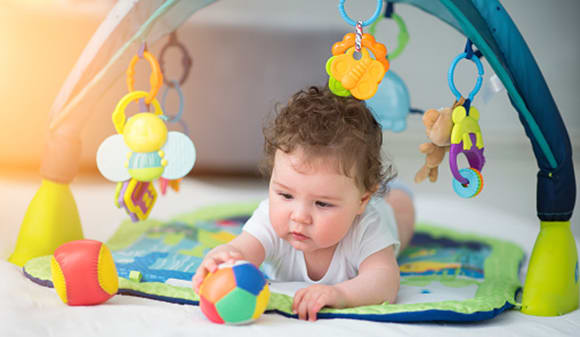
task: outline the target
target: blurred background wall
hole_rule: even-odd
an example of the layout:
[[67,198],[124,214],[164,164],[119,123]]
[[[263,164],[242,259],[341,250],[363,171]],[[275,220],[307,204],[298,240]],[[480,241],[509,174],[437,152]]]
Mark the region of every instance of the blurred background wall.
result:
[[[188,49],[193,60],[193,67],[185,85],[185,119],[198,150],[198,161],[192,175],[255,175],[262,148],[262,120],[273,111],[276,103],[284,103],[293,92],[309,84],[323,84],[327,79],[324,68],[332,44],[353,29],[341,19],[337,9],[338,0],[243,0],[221,0],[197,12],[177,32],[178,38]],[[12,172],[31,172],[37,175],[47,130],[49,109],[62,84],[88,41],[115,2],[108,1],[37,0],[0,0],[0,174],[7,177]],[[575,0],[533,1],[503,0],[503,4],[526,40],[541,69],[566,124],[573,145],[576,180],[580,180],[580,115],[577,111],[580,104],[580,67],[578,63],[580,22],[575,18],[580,9],[580,2]],[[532,225],[538,222],[535,212],[537,164],[516,112],[504,91],[486,100],[479,94],[474,103],[480,110],[482,131],[486,147],[485,188],[475,202],[491,205],[502,211],[528,219]],[[453,99],[447,85],[447,72],[452,59],[464,49],[465,38],[451,27],[434,17],[408,5],[396,5],[395,10],[406,21],[411,40],[403,54],[391,63],[391,69],[402,77],[410,91],[412,107],[422,109],[437,108],[450,105]],[[103,139],[114,133],[110,115],[118,100],[126,94],[124,75],[94,105],[92,116],[83,133],[82,172],[107,183],[96,171],[95,152]],[[410,115],[406,131],[399,133],[385,132],[385,149],[395,161],[401,179],[411,184],[415,173],[425,160],[416,147],[426,139],[420,115]],[[449,169],[443,165],[437,184],[425,183],[412,186],[417,194],[439,198],[457,198],[452,189]],[[474,83],[475,67],[469,62],[460,62],[455,74],[456,83],[461,92],[470,91]],[[375,8],[375,0],[346,1],[346,10],[352,18],[368,18]],[[377,26],[377,38],[391,49],[395,48],[397,29],[392,20],[383,20]],[[177,78],[181,73],[181,56],[175,48],[166,53],[166,77]],[[137,64],[137,88],[148,89],[149,67],[144,61]],[[168,95],[166,113],[174,114],[177,108],[177,97],[173,92]],[[162,39],[150,47],[156,56],[168,39]],[[574,234],[580,234],[578,211],[572,220]],[[485,85],[493,72],[484,59]]]
[[[341,18],[337,9],[338,0],[321,0],[315,1],[221,0],[195,13],[178,32],[178,38],[188,49],[193,59],[193,67],[185,86],[185,119],[199,152],[197,172],[252,173],[261,154],[262,141],[261,130],[262,121],[278,102],[284,103],[289,95],[305,85],[322,84],[326,81],[324,66],[331,45],[352,29]],[[2,98],[0,117],[0,165],[3,169],[38,170],[47,130],[47,114],[54,98],[82,50],[100,23],[113,5],[114,1],[32,0],[1,0],[0,5],[0,94]],[[577,34],[580,24],[575,18],[580,2],[572,0],[542,1],[507,0],[502,2],[527,41],[545,77],[567,126],[575,149],[580,145],[580,114],[576,113],[579,105],[580,69],[576,60],[580,50]],[[396,5],[395,9],[405,20],[412,39],[401,57],[392,62],[391,69],[401,76],[410,90],[412,106],[421,109],[436,108],[449,105],[453,99],[446,83],[447,69],[453,57],[463,50],[465,39],[452,28],[434,17],[408,5]],[[481,111],[481,122],[487,142],[530,144],[507,95],[503,92],[484,102],[478,97],[476,102]],[[115,104],[127,92],[123,75],[98,102],[94,102],[94,112],[83,134],[82,170],[95,171],[95,152],[101,141],[114,132],[110,117]],[[387,133],[387,138],[416,145],[425,140],[420,116],[409,116],[407,131],[400,134]],[[375,0],[346,1],[346,10],[352,18],[368,18],[375,8]],[[455,72],[458,89],[470,90],[474,82],[474,65],[463,61]],[[395,48],[397,27],[391,20],[383,20],[377,27],[377,38],[391,48]],[[181,54],[174,47],[166,53],[166,76],[177,79],[181,72]],[[149,68],[145,62],[139,62],[137,68],[138,88],[148,89]],[[172,91],[167,98],[167,114],[177,110],[177,97]],[[157,55],[167,40],[163,39],[149,48]],[[493,72],[484,61],[487,80]]]

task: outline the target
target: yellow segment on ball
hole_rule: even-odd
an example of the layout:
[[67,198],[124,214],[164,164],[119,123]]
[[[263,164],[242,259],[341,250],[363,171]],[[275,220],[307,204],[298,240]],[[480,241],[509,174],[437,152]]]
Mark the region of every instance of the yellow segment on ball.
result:
[[256,305],[255,310],[252,316],[252,319],[256,319],[262,315],[264,311],[265,311],[268,304],[270,295],[269,286],[267,282],[266,283],[263,289],[259,294],[256,299]]
[[52,277],[53,285],[58,295],[65,304],[68,303],[67,293],[66,288],[66,281],[63,273],[56,259],[52,255],[50,264]]
[[102,245],[99,252],[98,263],[98,277],[99,283],[102,289],[109,294],[112,295],[116,294],[118,290],[118,276],[113,258],[111,253],[107,246]]

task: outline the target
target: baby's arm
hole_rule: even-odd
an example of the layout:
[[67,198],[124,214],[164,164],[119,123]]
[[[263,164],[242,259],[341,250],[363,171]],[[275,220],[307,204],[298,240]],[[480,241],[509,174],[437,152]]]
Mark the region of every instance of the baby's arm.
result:
[[361,263],[358,275],[352,279],[332,286],[324,285],[315,285],[299,290],[295,295],[292,308],[298,314],[300,319],[316,320],[316,313],[325,306],[337,308],[355,307],[365,305],[380,304],[384,302],[394,303],[399,289],[400,273],[396,259],[393,245],[372,254]]
[[259,267],[265,259],[265,251],[260,241],[250,234],[243,230],[242,233],[231,241],[229,243],[218,246],[211,250],[204,258],[192,280],[195,292],[198,293],[203,280],[208,273],[213,272],[217,269],[218,265],[224,262],[239,260],[245,260],[250,262]]

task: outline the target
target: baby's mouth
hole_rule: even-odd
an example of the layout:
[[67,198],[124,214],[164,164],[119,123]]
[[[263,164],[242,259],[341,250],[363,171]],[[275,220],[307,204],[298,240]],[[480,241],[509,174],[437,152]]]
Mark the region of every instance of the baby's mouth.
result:
[[307,240],[308,238],[308,237],[298,232],[290,232],[290,234],[294,240],[301,241]]

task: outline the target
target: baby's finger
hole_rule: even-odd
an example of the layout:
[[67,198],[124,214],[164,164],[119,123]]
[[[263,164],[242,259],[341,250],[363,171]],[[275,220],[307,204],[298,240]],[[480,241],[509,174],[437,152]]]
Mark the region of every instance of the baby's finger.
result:
[[304,289],[299,289],[295,294],[293,300],[292,307],[292,311],[293,313],[297,313],[298,308],[301,301],[305,293],[305,289],[307,288],[302,288]]
[[308,308],[308,302],[304,299],[298,304],[297,311],[299,319],[303,320],[307,320]]
[[195,279],[194,277],[193,284],[194,292],[197,294],[199,294],[201,286],[203,279],[199,278]]
[[198,293],[202,283],[208,273],[207,269],[201,265],[200,266],[196,271],[196,273],[193,277],[192,282],[193,282],[194,290]]
[[324,305],[324,302],[320,300],[322,299],[319,297],[315,299],[314,299],[309,302],[308,309],[308,317],[310,321],[315,321],[317,318],[317,313],[321,310]]
[[216,271],[218,266],[218,262],[216,260],[216,256],[212,256],[212,257],[206,259],[202,264],[202,266],[206,269],[206,273],[208,271],[212,273]]

